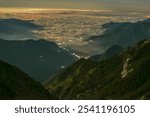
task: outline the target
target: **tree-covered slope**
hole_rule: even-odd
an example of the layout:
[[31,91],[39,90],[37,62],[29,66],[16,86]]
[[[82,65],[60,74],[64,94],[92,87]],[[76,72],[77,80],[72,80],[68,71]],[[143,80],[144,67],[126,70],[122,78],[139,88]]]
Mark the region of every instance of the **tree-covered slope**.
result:
[[35,81],[27,75],[17,68],[4,62],[0,61],[0,99],[13,99],[11,100],[18,99],[22,99],[20,100],[29,99],[52,99],[52,97],[44,87],[39,83]]
[[119,55],[115,56],[112,58],[99,62],[95,62],[90,60],[82,59],[73,64],[65,69],[64,71],[59,74],[47,85],[46,86],[50,93],[52,93],[60,99],[150,99],[150,40],[145,40],[140,42],[139,42],[136,47],[130,48],[129,47],[126,51]]

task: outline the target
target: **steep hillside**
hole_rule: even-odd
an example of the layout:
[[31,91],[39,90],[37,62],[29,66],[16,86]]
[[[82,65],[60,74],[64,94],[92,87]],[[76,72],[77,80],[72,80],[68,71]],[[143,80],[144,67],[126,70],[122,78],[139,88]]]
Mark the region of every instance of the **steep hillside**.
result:
[[53,99],[52,96],[49,95],[48,91],[45,90],[43,86],[39,83],[35,81],[27,75],[17,68],[4,62],[0,61],[0,99],[23,99],[21,100],[28,99]]
[[145,40],[143,41],[138,43],[136,47],[130,48],[126,51],[119,55],[104,61],[98,62],[94,62],[90,60],[82,59],[80,60],[68,67],[62,72],[58,75],[46,86],[50,93],[52,93],[60,99],[150,99],[150,44],[150,40]]
[[95,45],[99,46],[100,49],[104,51],[113,46],[113,45],[117,45],[125,48],[126,47],[131,46],[135,44],[141,40],[145,39],[146,38],[150,38],[150,19],[147,19],[147,20],[135,22],[136,23],[124,22],[117,23],[115,22],[111,22],[103,25],[103,27],[105,30],[105,32],[101,35],[93,36],[88,39],[88,41],[92,41],[91,43],[95,44]]
[[21,69],[26,73],[32,77],[36,80],[41,82],[48,78],[49,76],[62,69],[62,67],[64,67],[72,63],[77,59],[67,51],[61,48],[53,42],[51,42],[44,40],[34,40],[18,41],[12,40],[14,41],[0,40],[0,59],[8,63],[16,66]]

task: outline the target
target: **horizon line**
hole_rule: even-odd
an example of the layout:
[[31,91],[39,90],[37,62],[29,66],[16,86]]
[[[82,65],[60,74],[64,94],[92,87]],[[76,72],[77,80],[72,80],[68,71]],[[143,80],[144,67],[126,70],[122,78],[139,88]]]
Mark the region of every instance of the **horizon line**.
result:
[[10,10],[10,12],[19,12],[17,11],[21,12],[25,10],[32,11],[45,11],[49,10],[53,11],[57,10],[55,11],[69,11],[67,10],[72,11],[87,11],[102,12],[111,12],[114,10],[107,10],[101,9],[103,10],[97,9],[99,10],[91,9],[82,9],[76,8],[78,9],[72,8],[38,8],[24,7],[25,8],[21,7],[0,7],[0,12],[5,12]]

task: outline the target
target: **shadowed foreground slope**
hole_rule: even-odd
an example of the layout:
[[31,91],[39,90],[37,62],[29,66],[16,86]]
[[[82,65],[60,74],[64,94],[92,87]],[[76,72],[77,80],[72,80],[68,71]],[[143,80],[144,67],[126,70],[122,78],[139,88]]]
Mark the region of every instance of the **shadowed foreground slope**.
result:
[[0,61],[0,99],[24,99],[52,99],[52,98],[49,94],[44,88],[41,84],[35,81],[27,75],[17,68],[8,64],[4,62]]

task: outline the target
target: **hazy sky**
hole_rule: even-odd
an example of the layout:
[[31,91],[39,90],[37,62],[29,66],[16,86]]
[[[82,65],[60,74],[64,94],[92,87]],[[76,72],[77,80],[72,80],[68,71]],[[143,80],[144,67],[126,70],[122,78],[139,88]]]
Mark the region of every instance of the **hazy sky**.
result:
[[0,7],[21,7],[38,8],[65,8],[82,9],[93,9],[98,10],[102,9],[111,10],[127,10],[148,11],[150,10],[149,5],[150,7],[150,0],[0,0]]

